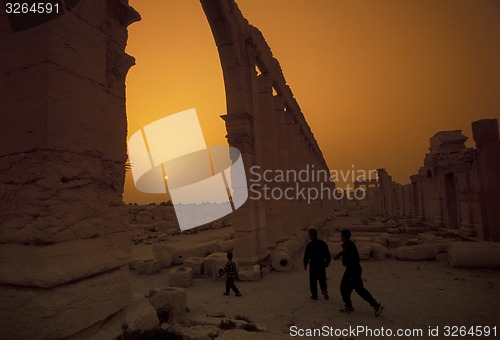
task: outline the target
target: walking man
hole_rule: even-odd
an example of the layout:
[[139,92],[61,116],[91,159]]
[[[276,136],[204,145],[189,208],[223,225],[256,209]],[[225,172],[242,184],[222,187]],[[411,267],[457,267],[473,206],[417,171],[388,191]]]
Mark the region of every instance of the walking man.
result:
[[310,285],[311,299],[317,300],[318,296],[317,285],[318,281],[323,295],[326,300],[330,299],[327,292],[326,273],[326,268],[331,263],[331,258],[328,246],[326,242],[317,238],[317,233],[316,229],[309,229],[309,235],[310,241],[307,245],[305,250],[303,262],[304,264],[304,268],[306,271],[309,264],[309,273]]
[[360,260],[358,251],[355,243],[350,240],[351,236],[350,230],[345,229],[341,231],[342,248],[344,249],[333,258],[336,260],[342,256],[342,262],[345,268],[345,271],[341,281],[340,290],[345,307],[339,311],[346,313],[350,313],[354,311],[351,300],[351,295],[353,288],[359,295],[359,296],[369,303],[374,308],[375,316],[379,316],[383,310],[383,306],[373,298],[373,297],[364,287],[363,282],[361,277],[362,269],[360,265]]

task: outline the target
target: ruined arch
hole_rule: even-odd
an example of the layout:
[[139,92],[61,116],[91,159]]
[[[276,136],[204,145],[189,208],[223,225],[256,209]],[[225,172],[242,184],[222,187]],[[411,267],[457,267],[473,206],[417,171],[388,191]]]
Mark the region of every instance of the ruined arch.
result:
[[[200,0],[212,31],[219,54],[222,68],[226,94],[227,114],[221,117],[225,120],[229,145],[237,148],[241,151],[247,174],[247,182],[252,168],[271,170],[277,169],[299,171],[308,167],[330,172],[315,138],[290,88],[286,82],[278,60],[273,55],[261,32],[246,20],[234,0]],[[332,204],[324,204],[323,198],[310,204],[300,199],[292,202],[284,200],[260,200],[247,200],[244,206],[232,214],[233,224],[235,231],[235,253],[242,263],[256,263],[268,256],[269,252],[283,237],[288,237],[307,225],[315,218],[327,212]],[[279,190],[296,183],[270,183],[271,188]],[[319,189],[320,183],[309,183],[307,185]],[[328,189],[331,185],[330,181],[324,184]]]

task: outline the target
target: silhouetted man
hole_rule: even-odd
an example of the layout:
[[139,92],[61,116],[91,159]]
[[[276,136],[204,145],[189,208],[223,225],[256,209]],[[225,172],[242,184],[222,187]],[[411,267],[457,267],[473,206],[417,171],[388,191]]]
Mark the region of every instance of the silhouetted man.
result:
[[340,290],[345,307],[339,311],[346,313],[349,313],[354,311],[351,300],[351,295],[353,288],[359,295],[359,296],[369,303],[375,310],[375,316],[379,316],[383,309],[382,305],[374,299],[372,295],[364,288],[363,282],[361,277],[362,271],[360,264],[359,254],[355,243],[350,240],[351,236],[350,230],[345,229],[341,231],[342,248],[344,249],[334,257],[334,261],[342,256],[342,262],[345,267],[345,271],[341,281]]
[[323,295],[326,300],[330,299],[327,292],[326,273],[326,268],[331,261],[330,253],[326,242],[317,238],[317,231],[314,229],[309,229],[309,235],[310,241],[307,245],[305,250],[303,262],[304,262],[304,268],[306,271],[309,264],[309,273],[310,283],[311,299],[317,300],[318,296],[317,287],[317,282],[318,280]]

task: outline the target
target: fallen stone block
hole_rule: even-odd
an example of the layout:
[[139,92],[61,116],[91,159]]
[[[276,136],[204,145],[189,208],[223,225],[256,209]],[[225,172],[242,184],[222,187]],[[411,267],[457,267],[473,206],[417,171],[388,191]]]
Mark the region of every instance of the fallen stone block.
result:
[[421,240],[417,238],[412,238],[407,241],[406,245],[410,246],[413,245],[417,245],[421,244]]
[[216,251],[219,252],[225,252],[232,251],[234,248],[235,240],[233,239],[229,239],[231,240],[219,241],[216,244]]
[[177,267],[172,269],[169,272],[169,285],[173,287],[188,287],[192,284],[193,280],[193,268]]
[[171,266],[173,262],[173,258],[171,254],[168,246],[164,244],[156,244],[154,245],[153,246],[153,251],[155,258],[159,261],[161,268],[167,268]]
[[[358,250],[359,256],[361,260],[366,260],[370,259],[372,250],[373,248],[371,243],[365,242],[356,242],[356,246]],[[338,251],[334,253],[336,254],[335,255],[339,252]]]
[[448,253],[451,246],[451,245],[455,243],[453,240],[447,239],[437,239],[425,243],[427,244],[433,247],[434,247],[436,254],[444,253]]
[[458,242],[451,245],[448,252],[449,261],[450,267],[465,267],[472,268],[495,269],[500,269],[500,244],[493,242]]
[[214,253],[204,258],[204,262],[203,264],[204,268],[203,270],[204,274],[206,277],[210,277],[213,279],[217,279],[217,277],[213,277],[214,269],[215,265],[216,267],[216,262],[221,261],[227,261],[226,253]]
[[149,301],[144,296],[144,294],[133,293],[132,298],[129,303],[128,307],[124,310],[125,314],[125,322],[128,326],[127,329],[132,331],[137,330],[141,330],[143,331],[151,329],[159,325],[159,320],[156,311]]
[[239,277],[241,281],[258,281],[261,279],[260,266],[261,265],[256,264],[250,269],[246,269],[239,271]]
[[372,250],[370,256],[370,257],[376,259],[381,260],[391,256],[391,252],[384,246],[378,243],[372,243],[371,246],[372,246]]
[[396,259],[400,260],[413,261],[434,260],[436,257],[436,255],[434,247],[427,245],[415,245],[411,246],[402,246],[396,249],[395,255]]
[[290,257],[286,252],[282,251],[274,251],[271,255],[271,264],[273,268],[277,271],[282,272],[288,272],[292,271],[293,267],[293,265]]
[[[360,232],[385,232],[386,228],[384,224],[380,224],[364,225],[360,224],[358,225],[352,225],[348,228],[355,236],[355,233]],[[336,225],[335,230],[340,232],[341,230],[345,229],[345,226],[341,225]]]
[[390,234],[400,234],[402,232],[401,229],[402,228],[387,228],[386,232],[387,231]]
[[397,221],[391,219],[386,222],[385,223],[385,227],[388,228],[398,228],[399,226]]
[[392,235],[388,237],[388,246],[391,247],[399,247],[403,245],[404,241],[404,239],[398,236],[394,236]]
[[174,287],[165,287],[167,288],[150,289],[148,296],[149,302],[152,304],[156,311],[159,319],[161,323],[170,323],[179,322],[183,318],[187,305],[187,292],[185,289]]
[[179,246],[165,245],[165,248],[172,254],[173,264],[182,264],[184,260],[189,257],[204,257],[217,251],[217,241],[211,241],[209,242],[200,243],[190,246]]
[[409,234],[418,234],[428,232],[430,229],[426,227],[404,227],[404,232],[408,233]]
[[193,272],[193,277],[198,278],[203,277],[204,273],[204,258],[198,257],[190,257],[185,259],[183,263],[183,267],[188,268],[192,268]]
[[158,260],[154,259],[144,259],[140,260],[132,261],[130,265],[129,266],[130,269],[136,270],[138,274],[152,275],[160,271],[160,263]]

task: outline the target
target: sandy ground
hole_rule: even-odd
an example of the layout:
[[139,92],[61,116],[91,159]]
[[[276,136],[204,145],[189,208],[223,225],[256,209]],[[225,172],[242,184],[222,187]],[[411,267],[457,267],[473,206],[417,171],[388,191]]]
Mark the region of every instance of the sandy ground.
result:
[[[338,311],[343,307],[339,290],[343,267],[338,260],[327,268],[328,287],[331,300],[325,301],[321,295],[317,302],[309,299],[308,273],[303,269],[301,252],[294,258],[295,266],[291,273],[270,272],[258,282],[236,282],[243,296],[222,296],[225,282],[199,278],[188,289],[188,305],[190,312],[186,315],[215,315],[222,314],[230,318],[240,315],[250,318],[257,326],[265,329],[265,333],[257,333],[259,338],[290,338],[292,324],[302,329],[318,328],[325,326],[341,329],[352,327],[365,326],[373,330],[390,329],[395,333],[399,329],[421,329],[423,335],[417,338],[446,339],[444,326],[488,326],[497,328],[497,339],[500,332],[500,270],[458,269],[449,267],[446,254],[439,254],[437,261],[413,262],[400,261],[392,259],[362,261],[364,285],[385,307],[381,317],[375,317],[372,308],[354,292],[352,297],[355,313],[343,314]],[[165,286],[168,281],[168,268],[152,276],[133,274],[133,291],[147,293],[149,288]],[[359,211],[350,217],[337,218],[326,225],[319,235],[334,234],[333,229],[336,225],[346,226],[359,220]],[[439,336],[433,337],[428,336],[428,329],[439,327]],[[197,235],[185,235],[195,238],[211,238],[212,235],[201,236]],[[496,337],[469,336],[459,337],[475,339]],[[360,333],[354,338],[366,338],[366,334]],[[149,251],[143,247],[140,253]],[[214,231],[219,234],[225,231]]]

